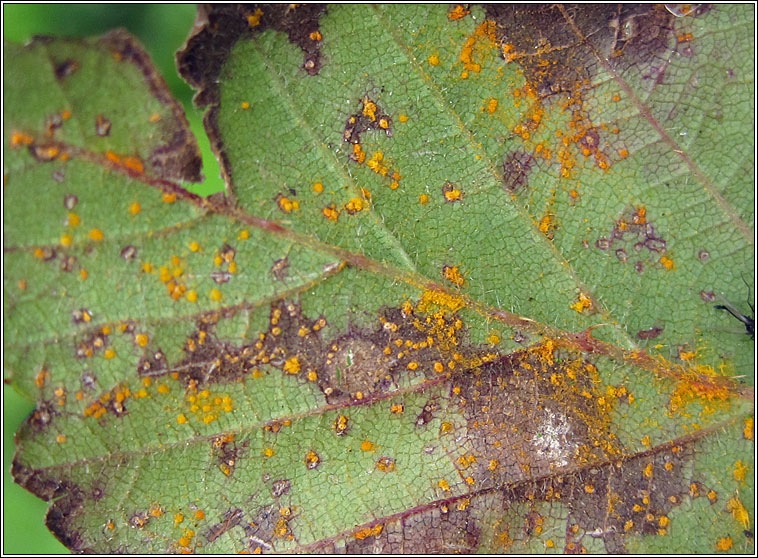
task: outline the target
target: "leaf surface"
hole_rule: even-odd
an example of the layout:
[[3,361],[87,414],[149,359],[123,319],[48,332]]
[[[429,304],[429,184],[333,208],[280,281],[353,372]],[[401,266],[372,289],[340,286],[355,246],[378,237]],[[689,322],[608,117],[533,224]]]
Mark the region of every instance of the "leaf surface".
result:
[[[180,181],[198,179],[197,153],[183,117],[135,41],[119,32],[86,44],[63,41],[8,48],[5,249],[5,377],[39,403],[22,429],[13,471],[19,483],[53,503],[47,525],[69,548],[82,551],[550,552],[753,551],[753,345],[745,329],[752,321],[743,294],[753,268],[753,137],[741,132],[752,115],[752,23],[746,8],[564,7],[317,6],[248,8],[219,6],[202,13],[179,61],[180,72],[195,86],[227,185],[226,192],[204,200],[185,191]],[[728,303],[742,323],[714,305]]]

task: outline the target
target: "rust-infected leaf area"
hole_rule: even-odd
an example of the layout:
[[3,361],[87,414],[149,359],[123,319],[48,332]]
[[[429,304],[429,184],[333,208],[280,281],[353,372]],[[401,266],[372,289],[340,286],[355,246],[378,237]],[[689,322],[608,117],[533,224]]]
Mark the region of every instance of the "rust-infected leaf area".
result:
[[[572,92],[575,84],[590,79],[596,68],[595,54],[607,58],[615,67],[624,68],[650,59],[670,46],[669,42],[673,35],[673,21],[675,17],[664,5],[577,5],[560,8],[555,5],[486,5],[487,17],[497,23],[497,33],[505,61],[516,61],[523,67],[528,80],[536,85],[537,93],[543,97],[563,92]],[[589,42],[583,40],[578,34],[591,38]],[[703,14],[704,10],[700,9],[691,15]],[[567,17],[572,21],[575,29],[567,23]]]
[[674,260],[667,255],[667,241],[656,229],[655,224],[648,219],[646,207],[628,207],[621,216],[614,222],[609,234],[598,238],[595,243],[595,247],[602,251],[611,251],[620,263],[632,263],[636,272],[641,273],[648,267],[652,265],[668,270],[674,269]]
[[[158,122],[163,136],[170,139],[156,147],[149,156],[148,162],[154,174],[161,178],[172,180],[184,180],[194,182],[202,181],[202,162],[196,139],[189,129],[189,124],[182,108],[173,97],[163,77],[157,72],[148,55],[138,42],[128,33],[123,30],[116,30],[105,35],[101,40],[104,46],[111,51],[115,60],[133,64],[141,70],[152,94],[165,106],[170,108],[175,122]],[[109,135],[111,122],[104,116],[98,115],[95,124],[98,135]]]
[[238,41],[252,38],[269,29],[286,33],[290,41],[298,46],[303,52],[302,70],[308,75],[317,75],[322,65],[321,48],[323,36],[319,28],[319,19],[326,11],[326,6],[321,4],[307,5],[289,4],[267,5],[212,4],[199,6],[195,25],[183,49],[176,53],[178,71],[197,91],[193,102],[199,107],[211,107],[203,119],[211,142],[211,146],[221,165],[221,173],[227,185],[227,195],[232,196],[232,169],[224,148],[224,141],[220,136],[217,123],[220,100],[219,76],[232,49]]
[[[669,549],[707,552],[753,548],[754,409],[748,340],[754,333],[752,297],[735,299],[734,285],[752,261],[748,194],[741,189],[753,162],[734,142],[746,104],[735,86],[752,88],[752,77],[734,54],[713,61],[721,35],[736,44],[751,22],[735,7],[551,5],[339,5],[289,5],[205,5],[177,62],[193,86],[227,189],[206,199],[186,191],[180,181],[200,178],[200,158],[183,114],[140,46],[124,31],[51,49],[48,39],[12,49],[37,64],[50,60],[34,91],[59,90],[40,111],[25,113],[24,86],[8,88],[18,114],[7,128],[5,314],[8,381],[36,401],[36,409],[20,428],[12,473],[17,483],[50,503],[49,529],[74,552],[215,553],[654,553]],[[136,88],[118,101],[95,98],[86,86],[101,67]],[[722,109],[720,87],[737,117]]]
[[554,354],[548,343],[490,362],[454,383],[451,392],[453,401],[463,410],[472,446],[472,455],[477,456],[475,461],[460,460],[458,464],[462,472],[472,475],[478,486],[494,486],[521,478],[540,477],[577,462],[586,464],[622,454],[614,435],[609,429],[609,410],[618,403],[615,398],[607,398],[594,389],[597,379],[594,366],[579,359],[564,359]]
[[[26,147],[35,160],[42,163],[67,162],[75,158],[89,159],[134,176],[165,180],[199,182],[202,178],[202,161],[196,139],[192,133],[182,107],[173,97],[164,79],[157,71],[146,52],[133,36],[121,28],[105,34],[93,45],[95,49],[109,53],[113,64],[131,66],[136,69],[151,95],[161,105],[161,112],[154,112],[148,122],[156,130],[147,145],[134,146],[141,152],[117,153],[101,144],[81,145],[79,140],[71,142],[72,127],[88,128],[101,138],[108,138],[112,132],[113,122],[118,115],[121,121],[116,124],[119,135],[123,135],[123,117],[114,113],[93,115],[87,123],[79,122],[92,108],[76,98],[74,104],[46,116],[43,129],[18,129],[11,133],[10,148],[15,149]],[[81,86],[72,83],[79,79],[85,71],[92,73],[93,66],[84,67],[85,62],[48,47],[51,38],[37,37],[25,47],[31,52],[44,48],[52,64],[51,70],[63,91]],[[53,172],[53,179],[63,183],[66,171],[60,168]],[[83,41],[69,40],[70,46],[83,52],[86,45]],[[86,149],[102,145],[102,151],[91,151]]]
[[[186,339],[183,358],[173,363],[131,327],[123,328],[154,360],[143,359],[132,380],[102,395],[82,413],[91,428],[111,428],[115,419],[127,420],[127,407],[141,404],[145,385],[158,403],[174,389],[184,393],[184,405],[175,419],[179,429],[202,428],[246,408],[238,396],[223,395],[235,385],[254,387],[265,376],[277,375],[286,383],[312,386],[323,402],[303,416],[281,416],[256,426],[238,425],[209,437],[191,437],[189,445],[205,444],[215,482],[225,483],[260,475],[267,488],[205,520],[206,512],[198,512],[193,537],[180,538],[180,545],[211,544],[226,536],[243,543],[239,550],[254,551],[290,549],[355,553],[391,553],[473,551],[483,545],[507,551],[538,532],[555,505],[568,526],[563,550],[581,552],[587,537],[602,540],[606,552],[626,552],[625,537],[632,534],[666,534],[674,509],[717,489],[691,469],[697,435],[639,451],[626,447],[614,430],[613,413],[623,412],[633,399],[625,385],[605,384],[597,367],[580,353],[560,348],[551,339],[506,355],[471,342],[466,324],[456,311],[425,299],[380,311],[373,324],[334,331],[323,316],[307,317],[296,300],[272,302],[268,315],[268,327],[249,342],[224,342],[216,330],[234,311],[204,316]],[[430,456],[440,450],[452,473],[434,479],[434,496],[394,512],[388,511],[358,527],[346,526],[344,533],[309,542],[299,518],[319,511],[294,505],[303,496],[303,475],[359,473],[343,464],[320,441],[298,435],[312,417],[319,419],[342,452],[355,450],[367,457],[370,469],[389,478],[406,473],[415,458],[374,442],[383,426],[362,420],[361,409],[380,408],[419,436],[431,436],[432,443],[416,450]],[[56,500],[48,516],[49,527],[74,550],[87,551],[96,542],[76,528],[81,514],[110,490],[96,479],[74,481],[59,467],[33,469],[16,460],[13,471],[15,480],[42,498]],[[168,511],[158,505],[130,510],[123,518],[132,529],[150,532]],[[53,402],[39,408],[27,423],[27,437],[43,436],[61,420]],[[269,471],[266,463],[280,452],[277,440],[294,434],[293,462]],[[497,510],[528,510],[525,527],[502,520]],[[132,458],[118,452],[95,460],[129,463]],[[411,398],[419,399],[415,411],[406,407]]]

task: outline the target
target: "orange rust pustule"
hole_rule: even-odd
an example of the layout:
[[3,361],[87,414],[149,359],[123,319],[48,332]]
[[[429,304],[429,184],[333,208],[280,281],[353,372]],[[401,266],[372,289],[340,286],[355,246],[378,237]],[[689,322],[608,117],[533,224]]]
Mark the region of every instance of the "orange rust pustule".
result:
[[644,369],[662,377],[667,377],[692,383],[693,381],[699,386],[696,391],[713,394],[711,399],[718,399],[727,392],[733,396],[738,396],[744,399],[751,399],[753,395],[753,388],[740,386],[728,377],[698,372],[697,367],[693,369],[686,368],[681,365],[669,362],[661,357],[653,357],[644,350],[625,350],[611,344],[598,340],[592,336],[592,330],[600,326],[592,326],[583,331],[575,334],[565,334],[555,339],[558,346],[577,349],[585,353],[606,355],[621,362],[625,362]]
[[483,43],[491,48],[495,48],[497,43],[496,30],[496,24],[492,21],[484,20],[466,40],[459,56],[460,61],[464,67],[464,71],[461,77],[468,77],[468,72],[481,72],[481,65],[474,60],[474,54],[477,44]]

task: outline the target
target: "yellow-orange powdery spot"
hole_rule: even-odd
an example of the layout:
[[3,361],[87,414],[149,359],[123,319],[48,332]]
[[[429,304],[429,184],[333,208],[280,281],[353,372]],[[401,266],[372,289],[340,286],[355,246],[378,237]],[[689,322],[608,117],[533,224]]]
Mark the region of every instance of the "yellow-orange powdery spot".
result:
[[727,504],[727,508],[732,514],[734,518],[746,528],[748,528],[750,524],[750,520],[749,513],[744,506],[738,496],[735,496],[729,500]]
[[260,23],[261,18],[263,15],[263,11],[259,8],[257,8],[254,13],[247,16],[247,20],[250,27],[257,27]]

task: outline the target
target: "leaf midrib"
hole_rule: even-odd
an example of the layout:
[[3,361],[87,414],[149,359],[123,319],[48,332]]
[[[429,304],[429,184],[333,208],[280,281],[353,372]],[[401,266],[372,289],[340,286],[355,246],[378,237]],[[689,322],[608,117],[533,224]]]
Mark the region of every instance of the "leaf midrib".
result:
[[[336,257],[346,264],[368,272],[376,273],[407,284],[423,291],[431,291],[447,295],[453,299],[462,301],[466,307],[488,318],[497,320],[511,327],[517,327],[539,336],[550,336],[581,350],[605,355],[619,362],[631,362],[647,370],[677,376],[677,367],[666,361],[654,361],[644,351],[637,349],[630,351],[618,345],[595,340],[589,333],[593,326],[578,335],[502,309],[496,309],[467,295],[433,281],[417,272],[410,272],[324,242],[314,237],[288,229],[273,221],[254,216],[237,207],[231,207],[224,203],[216,204],[208,198],[202,198],[184,189],[175,183],[141,174],[108,162],[96,153],[72,147],[72,155],[92,163],[104,166],[110,170],[122,173],[149,186],[171,193],[202,208],[288,240],[309,249]],[[591,343],[592,349],[584,348],[587,343]],[[740,388],[736,386],[732,391],[740,392]],[[223,311],[227,307],[221,306],[218,310]],[[68,146],[59,142],[62,147]]]

